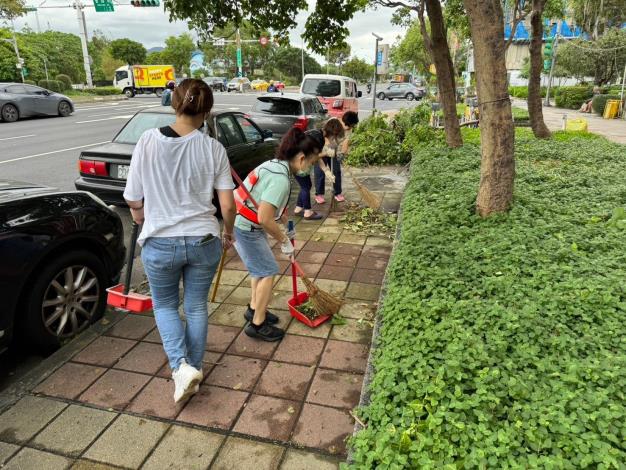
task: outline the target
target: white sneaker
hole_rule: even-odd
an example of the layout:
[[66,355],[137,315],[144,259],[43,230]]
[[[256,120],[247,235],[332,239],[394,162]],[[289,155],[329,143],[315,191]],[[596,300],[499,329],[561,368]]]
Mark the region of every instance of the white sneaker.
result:
[[203,378],[202,372],[187,364],[185,360],[183,359],[180,364],[179,368],[175,371],[172,374],[175,386],[174,398],[175,404],[185,400],[198,391],[199,385]]

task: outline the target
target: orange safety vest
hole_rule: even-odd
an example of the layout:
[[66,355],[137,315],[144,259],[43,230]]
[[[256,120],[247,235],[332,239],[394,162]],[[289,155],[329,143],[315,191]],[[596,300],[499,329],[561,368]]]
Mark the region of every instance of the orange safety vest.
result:
[[[257,173],[257,169],[253,169],[248,175],[242,184],[234,190],[234,198],[238,215],[240,215],[249,221],[257,225],[260,225],[257,212],[258,208],[257,203],[251,197],[251,193],[254,186],[258,181],[259,177]],[[250,189],[245,188],[244,185],[247,180],[250,184]],[[247,203],[249,200],[255,207],[255,209],[249,207]],[[282,215],[287,209],[286,205],[281,214]]]

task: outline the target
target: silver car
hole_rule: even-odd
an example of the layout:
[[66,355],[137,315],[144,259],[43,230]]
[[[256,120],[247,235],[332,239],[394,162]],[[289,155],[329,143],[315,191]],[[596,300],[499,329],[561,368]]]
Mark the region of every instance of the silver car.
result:
[[261,128],[271,130],[275,136],[285,135],[292,127],[297,127],[303,130],[321,128],[328,119],[328,111],[315,96],[296,93],[268,93],[257,98],[252,110],[249,115]]
[[412,102],[415,99],[422,99],[424,96],[424,90],[419,88],[412,84],[408,83],[392,83],[389,87],[376,93],[379,100],[390,99],[388,100],[397,99],[405,99]]
[[243,93],[252,89],[250,80],[246,77],[235,77],[228,83],[227,88],[228,92],[234,91]]
[[8,122],[14,122],[21,118],[37,116],[68,116],[74,112],[74,105],[71,99],[66,96],[37,86],[18,83],[0,83],[0,115],[3,121]]

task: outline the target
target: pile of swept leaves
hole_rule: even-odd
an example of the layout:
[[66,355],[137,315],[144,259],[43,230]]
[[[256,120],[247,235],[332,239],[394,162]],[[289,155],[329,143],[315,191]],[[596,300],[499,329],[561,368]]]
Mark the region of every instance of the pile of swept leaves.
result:
[[375,372],[370,386],[371,404],[358,412],[368,426],[351,440],[355,469],[555,468],[623,469],[626,461],[626,236],[626,148],[592,135],[557,133],[551,140],[537,140],[526,130],[518,130],[516,143],[517,171],[514,206],[509,213],[481,220],[473,211],[479,179],[480,152],[476,131],[470,130],[463,148],[451,150],[444,147],[417,149],[412,164],[412,175],[403,200],[400,240],[389,265],[387,292],[381,312],[381,327],[374,356]]
[[385,237],[390,239],[394,239],[397,223],[397,214],[383,212],[374,210],[370,208],[364,208],[354,205],[349,208],[341,219],[345,229],[353,233],[368,235]]

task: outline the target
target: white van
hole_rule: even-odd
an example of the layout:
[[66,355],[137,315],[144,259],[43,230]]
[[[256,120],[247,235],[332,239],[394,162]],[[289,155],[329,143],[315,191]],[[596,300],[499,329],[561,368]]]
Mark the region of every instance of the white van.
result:
[[341,118],[345,112],[350,111],[358,112],[358,98],[362,97],[362,92],[357,90],[357,84],[355,80],[346,76],[319,74],[306,74],[301,85],[301,93],[317,96],[320,101],[328,110],[328,114],[334,117]]

